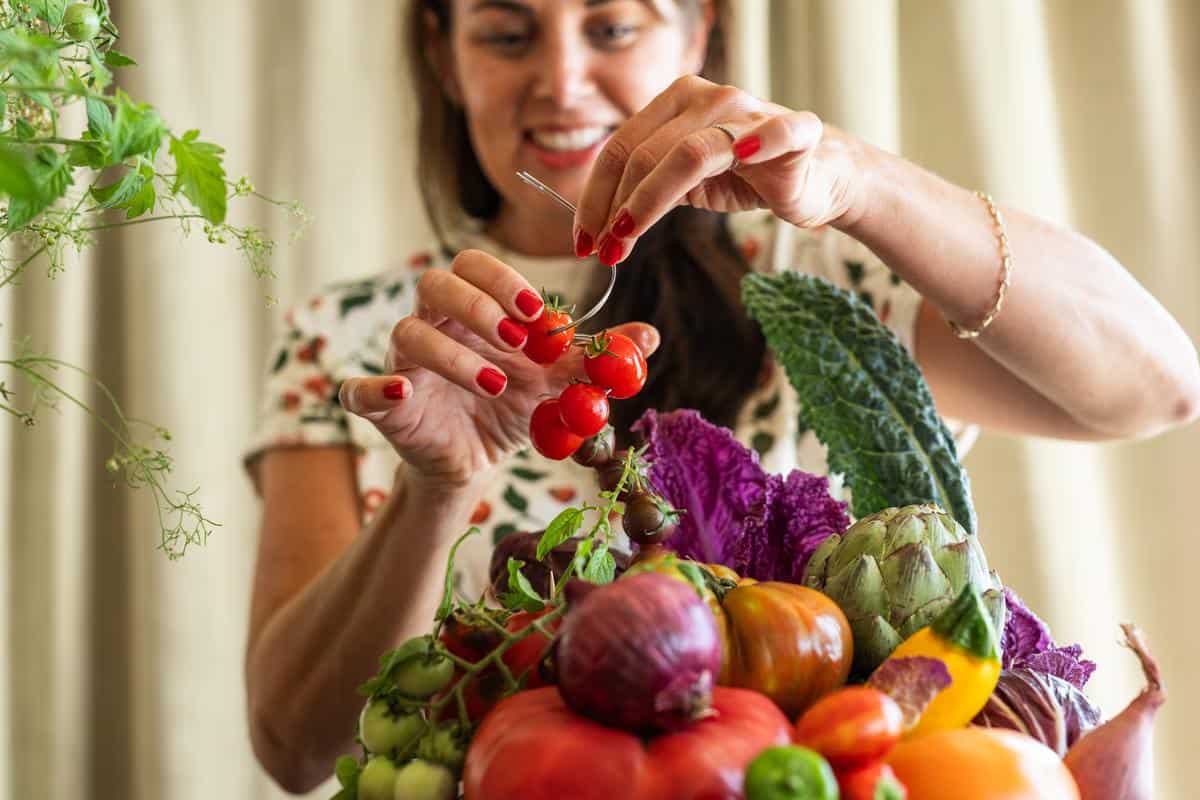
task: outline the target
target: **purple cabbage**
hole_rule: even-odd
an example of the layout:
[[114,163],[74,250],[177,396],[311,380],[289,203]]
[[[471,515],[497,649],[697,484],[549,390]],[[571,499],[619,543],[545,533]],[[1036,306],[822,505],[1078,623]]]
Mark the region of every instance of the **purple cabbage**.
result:
[[1035,614],[1025,606],[1015,592],[1007,588],[1005,592],[1007,613],[1006,622],[1002,636],[1003,660],[1002,665],[1005,670],[1029,669],[1056,677],[1082,690],[1096,668],[1096,663],[1082,658],[1082,647],[1077,644],[1059,648],[1054,642],[1047,625]]
[[1077,740],[1100,723],[1101,712],[1076,685],[1053,675],[1027,666],[1002,671],[998,684],[984,708],[974,720],[974,724],[989,727],[1012,729],[1026,734],[1043,743],[1062,757]]
[[755,452],[738,442],[728,429],[706,422],[697,411],[684,410],[661,414],[649,409],[632,428],[646,438],[650,483],[669,503],[685,512],[667,546],[683,557],[729,566],[741,575],[755,579],[800,582],[807,561],[822,541],[850,526],[845,504],[830,497],[828,479],[796,470],[785,477],[764,472]]

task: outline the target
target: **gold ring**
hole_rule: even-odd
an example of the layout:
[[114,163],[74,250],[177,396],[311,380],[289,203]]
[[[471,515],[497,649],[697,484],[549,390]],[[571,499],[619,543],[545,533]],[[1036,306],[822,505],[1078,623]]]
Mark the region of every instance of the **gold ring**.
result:
[[737,136],[724,125],[726,124],[719,123],[715,123],[710,126],[719,130],[727,135],[730,139],[731,143],[737,141]]

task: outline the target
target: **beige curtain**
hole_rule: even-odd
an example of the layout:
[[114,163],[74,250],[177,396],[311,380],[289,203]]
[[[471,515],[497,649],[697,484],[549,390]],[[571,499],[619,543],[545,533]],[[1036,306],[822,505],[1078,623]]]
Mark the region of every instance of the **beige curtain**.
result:
[[[326,281],[379,271],[428,234],[414,187],[407,92],[396,30],[401,2],[119,0],[122,47],[144,65],[124,74],[130,92],[157,105],[177,133],[195,126],[228,149],[227,167],[274,196],[302,201],[317,220],[302,241],[279,251],[277,281],[258,281],[230,250],[209,246],[198,231],[185,241],[172,226],[132,228],[110,237],[53,281],[35,270],[17,290],[0,291],[0,352],[12,353],[11,339],[30,334],[34,346],[98,373],[130,413],[168,426],[177,463],[171,488],[192,489],[208,516],[223,523],[209,543],[170,563],[155,548],[158,527],[149,495],[112,488],[102,467],[111,445],[98,428],[68,405],[33,428],[0,423],[0,538],[7,557],[0,572],[0,798],[243,799],[284,796],[256,766],[246,732],[241,662],[259,507],[237,461],[251,430],[273,317],[268,295],[287,305]],[[735,49],[738,82],[755,93],[818,114],[962,183],[1075,226],[1114,252],[1196,336],[1200,335],[1200,162],[1200,4],[1185,0],[746,0],[736,4]],[[1200,471],[1200,429],[1194,427],[1149,441],[1105,447],[984,436],[968,458],[987,551],[1004,577],[1069,641],[1080,641],[1100,664],[1092,694],[1112,713],[1139,689],[1133,659],[1116,645],[1118,620],[1135,619],[1146,628],[1165,668],[1172,695],[1158,726],[1159,798],[1189,798],[1194,713],[1200,712],[1200,690],[1190,681],[1200,654],[1191,571],[1200,558],[1193,502]],[[287,239],[290,222],[260,206],[243,204],[233,214]]]

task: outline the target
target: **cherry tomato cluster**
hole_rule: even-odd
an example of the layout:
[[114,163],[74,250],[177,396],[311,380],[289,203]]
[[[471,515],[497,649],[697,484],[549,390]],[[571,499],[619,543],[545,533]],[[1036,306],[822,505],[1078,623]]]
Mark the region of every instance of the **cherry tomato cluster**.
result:
[[[639,347],[626,336],[606,331],[591,337],[585,346],[584,368],[590,382],[576,382],[566,387],[558,397],[545,400],[536,407],[530,420],[530,438],[536,450],[549,459],[562,460],[576,453],[587,439],[596,435],[607,425],[610,412],[609,399],[626,399],[637,394],[645,384],[647,373],[646,360]],[[575,338],[571,330],[552,333],[555,329],[571,324],[570,314],[548,302],[540,318],[526,326],[529,333],[523,352],[536,363],[548,365],[564,355]]]

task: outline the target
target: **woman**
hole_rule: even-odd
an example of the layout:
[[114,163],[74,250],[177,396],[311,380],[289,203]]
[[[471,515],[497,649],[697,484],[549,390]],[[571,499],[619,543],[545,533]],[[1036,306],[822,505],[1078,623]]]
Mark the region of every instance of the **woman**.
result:
[[[737,298],[738,280],[749,269],[799,269],[826,277],[866,298],[922,365],[942,415],[1007,431],[1088,440],[1150,435],[1197,417],[1200,374],[1194,349],[1178,325],[1109,254],[1083,237],[1008,208],[999,213],[988,201],[800,112],[765,102],[717,82],[721,60],[720,10],[705,0],[426,0],[411,7],[410,52],[421,108],[419,168],[426,204],[439,230],[442,245],[375,279],[332,289],[291,310],[270,381],[262,430],[246,457],[265,509],[247,652],[247,685],[253,741],[260,761],[287,790],[305,791],[329,775],[336,755],[351,751],[359,684],[375,670],[377,655],[429,624],[449,544],[470,523],[486,528],[455,577],[468,596],[483,586],[491,542],[514,529],[535,530],[564,505],[596,491],[594,476],[571,462],[555,463],[524,453],[532,407],[582,372],[577,354],[546,369],[521,355],[525,326],[542,312],[541,286],[587,306],[613,263],[622,271],[602,324],[622,330],[651,353],[651,380],[639,397],[613,405],[618,432],[646,408],[695,407],[754,446],[770,469],[825,469],[819,443],[797,427],[795,399]],[[574,219],[515,176],[527,169],[579,205]],[[709,213],[761,209],[759,216]]]

